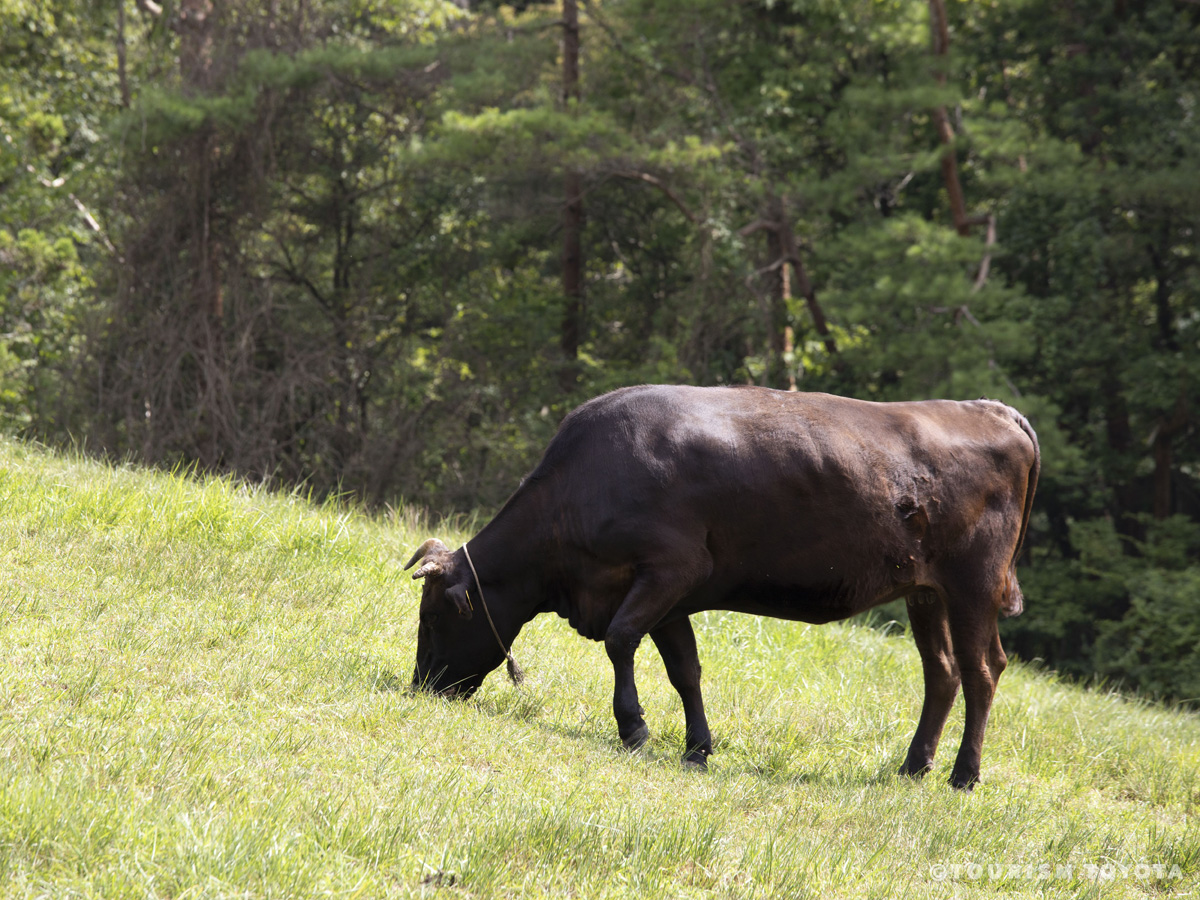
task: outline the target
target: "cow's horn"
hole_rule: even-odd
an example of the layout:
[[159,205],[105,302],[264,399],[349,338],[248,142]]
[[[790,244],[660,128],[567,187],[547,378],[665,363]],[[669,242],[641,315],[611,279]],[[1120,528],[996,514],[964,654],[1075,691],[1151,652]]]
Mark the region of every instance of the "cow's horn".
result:
[[415,552],[404,568],[409,569],[420,560],[428,556],[433,556],[412,575],[413,579],[420,579],[432,574],[442,574],[444,557],[449,554],[448,548],[439,540],[434,537],[425,541]]

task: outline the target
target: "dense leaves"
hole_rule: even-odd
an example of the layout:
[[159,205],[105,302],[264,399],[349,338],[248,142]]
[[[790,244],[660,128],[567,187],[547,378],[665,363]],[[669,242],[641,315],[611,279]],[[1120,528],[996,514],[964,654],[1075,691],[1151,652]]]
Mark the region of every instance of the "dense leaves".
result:
[[[755,382],[880,399],[993,396],[1017,405],[1036,424],[1045,466],[1023,571],[1029,610],[1005,625],[1009,647],[1076,675],[1100,674],[1159,695],[1200,697],[1194,613],[1200,578],[1200,448],[1194,404],[1200,379],[1200,119],[1200,5],[1163,0],[1097,4],[787,0],[582,0],[580,97],[562,88],[559,4],[336,0],[296,3],[0,0],[0,414],[7,429],[164,465],[180,462],[389,503],[404,499],[442,509],[491,509],[516,485],[567,410],[591,394],[633,381]],[[578,346],[564,339],[564,183],[580,185],[584,287]]]

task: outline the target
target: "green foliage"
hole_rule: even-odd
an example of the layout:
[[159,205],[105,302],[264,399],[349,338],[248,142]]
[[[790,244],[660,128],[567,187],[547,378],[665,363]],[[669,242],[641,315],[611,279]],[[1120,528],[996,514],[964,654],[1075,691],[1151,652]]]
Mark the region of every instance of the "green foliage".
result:
[[470,117],[454,110],[447,111],[439,130],[425,147],[430,163],[468,168],[477,171],[493,166],[502,169],[542,168],[560,174],[566,169],[595,167],[607,161],[628,156],[630,149],[628,138],[623,129],[607,115],[593,112],[582,114],[541,107],[532,109],[500,110],[492,107]]
[[0,416],[7,430],[20,431],[34,426],[40,428],[53,421],[59,385],[53,368],[64,363],[78,344],[79,308],[82,304],[81,291],[88,286],[88,275],[80,263],[75,242],[65,235],[52,240],[46,232],[24,227],[13,237],[10,232],[0,231],[0,259],[6,264],[0,275]]
[[109,105],[99,99],[113,87],[114,75],[104,56],[104,32],[92,29],[88,4],[7,2],[0,5],[0,426],[9,431],[52,433],[69,429],[76,400],[66,393],[82,343],[81,330],[95,276],[92,269],[103,250],[90,209],[98,180],[90,166]]
[[856,392],[867,398],[885,400],[916,396],[941,396],[970,399],[981,394],[1013,400],[1014,390],[996,361],[1019,362],[1029,345],[1027,328],[1005,314],[1013,292],[997,285],[977,292],[963,275],[984,251],[979,242],[961,239],[951,231],[915,215],[907,214],[843,229],[829,245],[830,267],[821,273],[828,303],[839,311],[839,319],[859,337],[842,352],[847,365],[855,367]]
[[1074,523],[1070,536],[1074,559],[1048,562],[1030,570],[1025,590],[1054,599],[1032,611],[1028,621],[1015,620],[1005,624],[1015,639],[1047,657],[1067,661],[1061,668],[1079,677],[1095,673],[1122,685],[1155,696],[1171,696],[1194,705],[1200,698],[1200,657],[1195,618],[1196,590],[1200,582],[1200,524],[1180,514],[1163,520],[1144,519],[1145,539],[1119,535],[1110,520],[1095,519]]
[[260,49],[246,53],[223,91],[215,94],[184,94],[175,89],[149,89],[143,92],[138,106],[115,120],[114,130],[131,149],[168,142],[210,127],[219,131],[237,133],[251,128],[258,120],[266,95],[295,91],[304,95],[333,80],[345,79],[352,82],[377,83],[402,76],[407,70],[428,65],[435,58],[429,49],[422,47],[393,47],[362,49],[344,44],[310,49],[297,54],[286,54]]
[[[6,1],[0,17],[0,422],[52,442],[82,439],[101,452],[355,494],[376,505],[408,498],[441,509],[494,509],[531,466],[563,414],[587,396],[630,382],[758,383],[879,399],[997,396],[1025,411],[1041,436],[1044,468],[1022,570],[1028,612],[1005,625],[1008,647],[1076,676],[1099,673],[1155,694],[1194,697],[1190,658],[1171,636],[1194,585],[1189,567],[1170,560],[1164,522],[1200,522],[1200,181],[1200,7],[1164,0],[1089,9],[1039,0],[949,3],[950,53],[932,58],[928,3],[809,0],[610,0],[582,2],[581,100],[562,103],[558,4],[382,0],[216,4],[202,22],[183,19],[184,5]],[[584,297],[578,359],[565,358],[562,231],[566,172],[582,184]],[[952,151],[968,219],[957,228],[944,169]],[[933,125],[940,106],[955,132],[947,147]],[[802,268],[785,266],[787,236]]]
[[1172,696],[1182,698],[1192,705],[1200,703],[1200,628],[1196,614],[1196,599],[1200,594],[1200,567],[1193,566],[1179,572],[1148,567],[1126,586],[1129,591],[1129,609],[1120,620],[1101,622],[1096,649],[1096,671],[1155,696]]

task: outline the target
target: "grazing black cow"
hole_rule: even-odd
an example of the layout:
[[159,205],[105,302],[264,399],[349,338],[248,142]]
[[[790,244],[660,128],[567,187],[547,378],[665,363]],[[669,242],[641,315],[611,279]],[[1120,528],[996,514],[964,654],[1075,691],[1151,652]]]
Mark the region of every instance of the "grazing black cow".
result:
[[978,779],[983,737],[997,681],[1007,662],[997,631],[997,616],[1018,614],[1024,606],[1014,567],[1027,527],[1040,465],[1037,437],[1020,413],[996,401],[873,403],[832,396],[744,387],[643,386],[617,390],[586,403],[567,416],[540,462],[492,521],[463,548],[452,552],[438,540],[425,541],[407,565],[423,562],[413,577],[424,579],[413,686],[445,694],[470,695],[500,663],[523,625],[542,612],[556,612],[587,638],[604,642],[615,672],[613,708],[621,740],[632,749],[648,739],[634,679],[634,652],[647,634],[660,650],[671,683],[682,697],[686,723],[686,762],[703,766],[712,748],[700,690],[700,667],[690,614],[719,608],[818,624],[841,619],[904,596],[926,676],[924,706],[901,773],[919,778],[928,771],[960,683],[967,703],[965,733],[949,781],[968,791]]

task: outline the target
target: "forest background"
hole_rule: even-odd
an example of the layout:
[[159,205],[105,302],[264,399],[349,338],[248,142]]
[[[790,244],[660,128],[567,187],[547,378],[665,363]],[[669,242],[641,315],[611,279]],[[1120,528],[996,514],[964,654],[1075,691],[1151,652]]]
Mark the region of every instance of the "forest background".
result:
[[0,429],[34,439],[161,466],[181,465],[360,498],[367,505],[414,503],[441,512],[494,509],[519,482],[570,407],[606,389],[637,382],[750,383],[884,400],[988,395],[1019,407],[1039,431],[1045,464],[1021,572],[1028,611],[1003,625],[1007,648],[1075,676],[1106,678],[1141,692],[1194,704],[1200,696],[1200,245],[1200,4],[1193,0],[737,0],[561,0],[505,6],[479,0],[0,0]]

